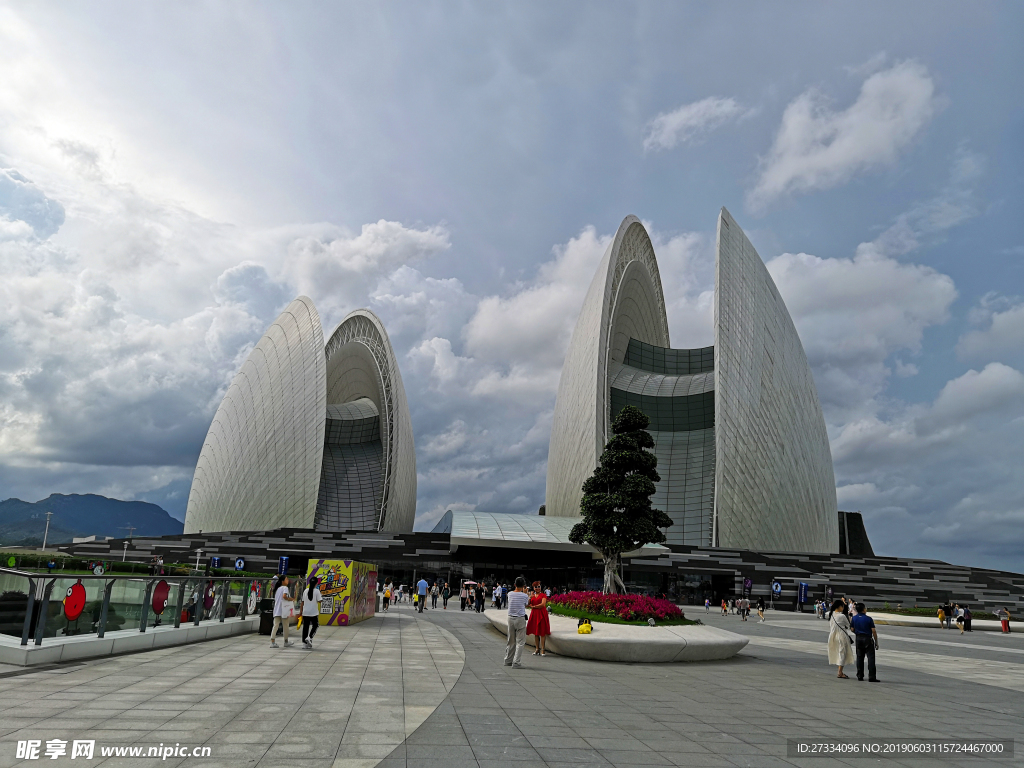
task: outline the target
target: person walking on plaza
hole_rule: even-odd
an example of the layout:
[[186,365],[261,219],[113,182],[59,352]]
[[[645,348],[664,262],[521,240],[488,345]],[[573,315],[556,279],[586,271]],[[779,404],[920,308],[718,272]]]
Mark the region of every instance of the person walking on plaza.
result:
[[723,598],[721,603],[722,613],[723,616],[727,614],[727,603],[725,599]]
[[876,673],[875,653],[879,646],[876,628],[872,618],[867,615],[865,603],[856,603],[856,612],[851,621],[852,628],[855,634],[857,678],[860,682],[864,680],[864,660],[866,655],[868,662],[868,682],[879,682]]
[[280,581],[275,594],[273,616],[273,625],[271,636],[270,647],[275,648],[279,647],[276,643],[276,638],[279,628],[283,627],[284,648],[294,644],[288,640],[290,618],[293,606],[288,603],[295,603],[288,591],[289,580],[287,576],[283,576]]
[[312,640],[319,626],[320,603],[323,598],[317,586],[319,580],[315,577],[311,577],[307,588],[302,595],[302,607],[301,611],[302,621],[302,637],[303,645],[308,649],[313,649]]
[[432,609],[436,609],[438,599],[440,594],[440,590],[436,581],[435,581],[431,588],[430,595],[431,593],[431,605]]
[[944,623],[945,618],[945,614],[942,606],[939,606],[937,610],[937,615],[939,623],[940,628],[945,628]]
[[766,606],[763,596],[759,596],[757,600],[756,606],[759,617],[759,622],[765,622],[765,617],[764,613]]
[[706,597],[705,601],[705,605],[706,613],[710,613],[710,598]]
[[492,589],[491,601],[492,603],[492,609],[500,609],[501,601],[501,589],[499,584],[495,584]]
[[418,612],[422,613],[424,609],[426,601],[426,597],[429,585],[425,579],[421,577],[420,581],[416,584],[417,590]]
[[953,607],[948,600],[947,600],[943,607],[945,615],[946,625],[946,629],[952,629],[952,622],[954,615],[954,611]]
[[446,610],[448,601],[451,595],[451,591],[448,583],[445,582],[441,593],[443,605],[443,609]]
[[955,621],[960,631],[960,635],[964,634],[965,629],[964,627],[965,617],[964,619],[965,613],[964,608],[956,604],[954,608],[956,616]]
[[466,604],[469,597],[469,590],[467,585],[463,581],[460,591],[460,610],[464,611],[466,608]]
[[854,661],[853,639],[850,634],[851,624],[846,612],[848,608],[843,600],[836,600],[832,606],[829,619],[830,625],[830,631],[827,643],[829,664],[838,666],[837,678],[848,680],[848,676],[844,674],[843,668]]
[[972,632],[972,628],[971,624],[972,620],[972,614],[970,609],[968,605],[964,605],[964,624],[966,632]]
[[546,592],[541,590],[541,581],[533,582],[533,593],[528,602],[530,613],[526,634],[535,636],[535,655],[545,656],[546,637],[551,634],[547,605],[548,601]]
[[521,661],[526,639],[527,630],[526,607],[528,598],[525,592],[526,584],[524,577],[520,576],[515,579],[515,590],[509,594],[508,605],[508,622],[506,651],[504,659],[504,666],[511,666],[514,670],[523,668]]
[[741,621],[747,621],[747,617],[749,610],[749,601],[746,597],[740,598],[740,606],[739,610],[741,617]]
[[390,579],[384,584],[382,598],[382,608],[383,612],[388,612],[391,598],[392,596],[392,583]]
[[483,612],[484,606],[484,588],[483,584],[477,583],[475,590],[475,611],[479,613]]

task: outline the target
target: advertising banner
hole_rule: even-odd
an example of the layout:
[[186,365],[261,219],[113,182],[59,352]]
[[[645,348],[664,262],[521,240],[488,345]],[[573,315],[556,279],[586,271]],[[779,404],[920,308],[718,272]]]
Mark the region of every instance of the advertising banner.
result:
[[319,619],[320,625],[346,626],[373,617],[375,609],[377,571],[375,565],[349,560],[314,560],[310,559],[306,581],[315,576],[319,581],[317,586],[322,596]]

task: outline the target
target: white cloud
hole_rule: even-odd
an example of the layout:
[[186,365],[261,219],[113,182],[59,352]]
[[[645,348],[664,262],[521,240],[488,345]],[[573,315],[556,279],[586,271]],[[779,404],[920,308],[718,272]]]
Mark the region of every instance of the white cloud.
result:
[[[832,419],[844,420],[859,410],[870,406],[873,399],[885,388],[890,372],[887,362],[896,352],[919,353],[925,329],[948,320],[949,309],[958,294],[951,279],[929,267],[901,262],[872,251],[860,251],[852,258],[822,258],[806,254],[783,254],[766,263],[791,313],[816,377],[820,397]],[[906,362],[896,361],[897,369],[904,374],[911,373]]]
[[841,508],[863,509],[868,518],[868,530],[876,550],[886,554],[914,554],[926,545],[938,556],[960,563],[1012,562],[1024,544],[1024,532],[1019,523],[1024,517],[1024,492],[1019,483],[1019,457],[1024,450],[1024,373],[1000,363],[991,363],[979,371],[973,369],[947,382],[931,403],[906,405],[890,402],[889,413],[872,414],[849,420],[832,440]]
[[975,325],[983,327],[968,331],[959,338],[956,348],[958,356],[965,360],[985,360],[1024,361],[1024,303],[990,292],[980,300],[979,305],[971,311],[970,318]]
[[934,82],[925,66],[913,60],[899,63],[888,69],[874,73],[865,80],[856,102],[841,112],[832,109],[822,94],[816,89],[807,90],[787,106],[771,150],[761,163],[760,176],[746,199],[750,208],[758,212],[784,195],[834,187],[847,181],[858,172],[894,163],[899,155],[934,115],[939,105]]
[[691,142],[730,121],[742,119],[753,113],[739,104],[734,98],[709,97],[698,101],[683,105],[670,112],[660,114],[649,122],[643,144],[644,151],[670,149],[680,143]]

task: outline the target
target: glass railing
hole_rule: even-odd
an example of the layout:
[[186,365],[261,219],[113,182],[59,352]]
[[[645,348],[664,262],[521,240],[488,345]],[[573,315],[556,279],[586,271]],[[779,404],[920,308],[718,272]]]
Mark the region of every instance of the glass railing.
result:
[[57,575],[0,568],[0,634],[20,638],[22,645],[41,645],[44,639],[88,635],[103,637],[106,632],[135,629],[142,632],[159,627],[197,625],[204,621],[222,622],[229,619],[241,619],[261,613],[261,598],[267,595],[269,579],[206,576],[78,575]]

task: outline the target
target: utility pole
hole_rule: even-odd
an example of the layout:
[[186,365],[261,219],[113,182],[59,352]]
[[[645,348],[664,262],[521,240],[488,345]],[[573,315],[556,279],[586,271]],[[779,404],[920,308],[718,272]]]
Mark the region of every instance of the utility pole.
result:
[[46,511],[46,525],[44,533],[44,537],[42,546],[42,550],[44,550],[45,552],[48,535],[48,530],[53,511]]
[[132,539],[133,532],[137,527],[130,524],[121,529],[128,531],[128,539],[129,543]]

